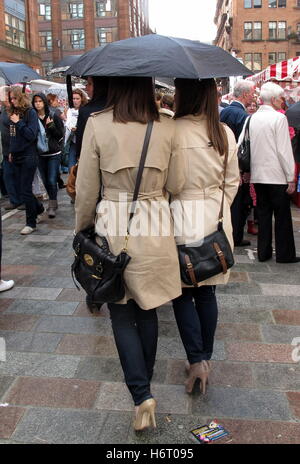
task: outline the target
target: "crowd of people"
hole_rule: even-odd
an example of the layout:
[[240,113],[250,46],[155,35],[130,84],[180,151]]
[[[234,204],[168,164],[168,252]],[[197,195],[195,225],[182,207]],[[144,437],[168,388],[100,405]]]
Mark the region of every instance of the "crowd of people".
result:
[[[172,300],[175,318],[186,354],[186,392],[191,394],[198,378],[203,394],[209,377],[218,313],[216,286],[228,282],[230,271],[216,275],[191,286],[182,284],[176,245],[199,242],[216,230],[221,202],[223,209],[223,227],[232,248],[249,246],[250,242],[244,239],[246,220],[250,234],[257,235],[258,259],[264,261],[272,259],[272,217],[275,217],[275,250],[277,263],[297,263],[300,259],[296,255],[290,207],[290,196],[295,190],[295,163],[291,140],[300,135],[289,130],[284,110],[283,90],[272,82],[262,86],[258,104],[253,83],[238,80],[233,92],[233,100],[230,105],[224,104],[214,79],[175,79],[175,95],[155,93],[152,78],[89,77],[87,83],[88,100],[83,90],[73,89],[73,107],[64,112],[59,109],[57,99],[37,92],[30,101],[19,88],[8,88],[2,103],[0,126],[2,139],[4,183],[12,208],[25,205],[26,225],[21,231],[22,236],[34,232],[44,210],[42,202],[33,194],[32,183],[38,169],[49,198],[47,213],[50,218],[55,218],[60,172],[61,158],[68,152],[68,169],[78,163],[75,209],[75,233],[94,225],[99,237],[105,229],[111,252],[117,255],[122,249],[126,233],[110,233],[107,225],[119,220],[124,210],[124,202],[131,203],[147,123],[154,122],[138,199],[140,232],[144,232],[146,223],[157,220],[156,229],[161,231],[167,218],[169,234],[134,233],[129,235],[128,250],[131,259],[124,273],[126,292],[123,300],[108,304],[114,336],[126,383],[135,405],[134,430],[141,430],[156,425],[155,416],[156,401],[151,393],[151,381],[155,364],[158,335],[157,307]],[[250,115],[251,173],[240,172],[237,153]],[[184,210],[187,202],[200,218],[201,229],[192,229],[193,218]],[[178,221],[186,225],[179,234],[175,234],[175,225]],[[0,281],[0,291],[9,289],[14,284]],[[48,150],[40,151],[42,134]],[[162,214],[154,217],[153,202]]]

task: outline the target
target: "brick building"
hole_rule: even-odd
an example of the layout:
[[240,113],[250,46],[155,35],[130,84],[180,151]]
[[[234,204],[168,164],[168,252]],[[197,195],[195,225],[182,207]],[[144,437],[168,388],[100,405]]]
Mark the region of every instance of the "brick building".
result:
[[39,34],[40,50],[44,75],[51,68],[53,64],[68,55],[81,54],[90,49],[109,42],[147,34],[151,32],[149,28],[148,0],[36,0],[38,4]]
[[300,55],[300,0],[217,0],[215,19],[215,23],[217,26],[217,35],[214,43],[230,52],[234,52],[237,57],[242,59],[244,64],[255,72],[265,69],[268,65]]
[[24,63],[36,69],[41,69],[41,60],[39,51],[38,22],[37,5],[36,0],[0,0],[0,61],[11,62]]

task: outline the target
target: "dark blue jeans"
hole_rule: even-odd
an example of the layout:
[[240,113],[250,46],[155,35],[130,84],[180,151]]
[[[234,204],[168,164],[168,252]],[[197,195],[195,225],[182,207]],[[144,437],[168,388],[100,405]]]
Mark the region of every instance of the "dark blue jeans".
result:
[[205,360],[210,360],[213,352],[214,337],[217,324],[218,312],[218,308],[215,293],[215,286],[202,286],[197,288],[183,288],[183,292],[181,296],[173,300],[174,313],[179,331],[186,353],[188,360],[191,364]]
[[77,161],[76,152],[76,144],[72,142],[70,144],[69,154],[68,165],[69,173],[71,168],[71,167],[75,165]]
[[49,156],[49,157],[44,156],[39,156],[38,162],[38,166],[42,179],[50,200],[57,200],[57,182],[59,173],[60,161],[60,155]]
[[21,193],[21,202],[25,204],[26,212],[26,225],[35,228],[37,215],[42,213],[44,210],[43,206],[35,197],[32,192],[32,184],[35,172],[37,168],[37,155],[26,154],[20,162],[14,163],[16,171],[16,176],[18,184],[19,182]]
[[20,185],[17,181],[17,177],[16,168],[14,164],[9,162],[7,157],[4,157],[3,162],[3,170],[4,182],[9,198],[11,204],[17,206],[21,204],[21,198]]
[[115,304],[111,303],[108,304],[112,325],[113,332],[121,364],[124,374],[126,384],[132,396],[136,406],[140,404],[145,400],[151,398],[150,383],[153,373],[156,355],[158,334],[158,323],[156,309],[147,310],[143,310],[138,306],[134,300],[130,300],[126,305]]

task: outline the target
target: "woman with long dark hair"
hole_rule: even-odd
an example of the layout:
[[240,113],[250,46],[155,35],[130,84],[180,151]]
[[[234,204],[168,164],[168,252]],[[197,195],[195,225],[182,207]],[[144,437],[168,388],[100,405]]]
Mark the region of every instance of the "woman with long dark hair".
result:
[[21,201],[25,204],[26,212],[26,226],[19,232],[23,235],[30,234],[36,230],[36,222],[37,216],[43,213],[44,207],[33,194],[32,189],[32,184],[38,161],[37,142],[38,128],[38,117],[36,111],[32,108],[29,100],[20,87],[13,87],[9,92],[10,110],[9,108],[10,124],[10,149],[9,162],[13,163],[15,168],[16,182],[20,185],[21,195]]
[[[179,267],[169,205],[165,195],[166,191],[175,194],[180,191],[185,179],[183,161],[177,154],[175,144],[175,125],[173,120],[159,114],[155,102],[152,78],[110,78],[107,109],[99,113],[90,116],[85,129],[79,164],[76,186],[76,228],[77,232],[95,224],[96,233],[107,237],[112,253],[118,255],[124,246],[129,214],[128,207],[132,200],[147,124],[153,120],[153,127],[141,183],[136,212],[132,220],[127,248],[131,259],[124,273],[126,294],[122,302],[108,304],[113,332],[127,386],[132,396],[135,406],[134,430],[143,430],[151,425],[155,427],[155,411],[156,403],[151,392],[150,382],[152,378],[156,355],[158,331],[156,308],[181,294]],[[163,225],[161,215],[165,218],[169,229],[167,234],[162,234]],[[100,189],[102,199],[98,204]],[[151,235],[151,228],[158,233]]]
[[[176,105],[175,122],[179,154],[184,157],[187,168],[186,181],[182,190],[175,198],[180,204],[176,211],[181,212],[184,225],[182,236],[175,237],[178,244],[201,243],[204,237],[216,231],[222,198],[222,185],[224,177],[224,163],[225,153],[228,152],[228,161],[225,182],[225,193],[223,226],[229,242],[233,246],[230,206],[236,194],[239,183],[239,174],[236,143],[233,133],[229,128],[219,122],[219,116],[216,84],[214,79],[193,80],[189,79],[175,79],[176,90],[175,99]],[[197,378],[201,380],[201,391],[205,394],[206,384],[211,366],[210,361],[213,351],[214,336],[217,324],[218,309],[215,293],[215,285],[227,283],[229,276],[228,272],[198,283],[198,287],[184,287],[181,296],[173,300],[173,306],[176,320],[188,360],[187,366],[188,376],[186,383],[186,392],[191,393]],[[190,203],[189,211],[195,211],[194,217],[184,215],[184,204]],[[192,229],[192,225],[198,223],[199,227]]]
[[88,100],[86,94],[80,89],[74,89],[72,93],[73,104],[73,108],[68,108],[66,118],[65,143],[65,144],[69,144],[69,151],[68,168],[70,173],[70,168],[77,163],[76,146],[76,138],[78,117],[80,108],[87,104]]
[[63,140],[64,130],[63,122],[56,113],[50,113],[47,97],[42,93],[38,93],[33,96],[32,101],[33,108],[36,110],[40,122],[43,126],[45,130],[48,143],[48,150],[39,154],[38,163],[39,170],[45,187],[49,197],[48,217],[53,219],[56,215],[56,210],[58,206],[57,201],[57,185]]

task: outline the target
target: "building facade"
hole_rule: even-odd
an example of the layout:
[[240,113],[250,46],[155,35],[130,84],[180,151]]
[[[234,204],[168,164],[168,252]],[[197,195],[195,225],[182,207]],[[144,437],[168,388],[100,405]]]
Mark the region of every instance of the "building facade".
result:
[[232,53],[237,57],[242,59],[244,64],[254,72],[259,72],[270,65],[296,56],[300,56],[300,0],[217,0],[215,19],[215,23],[217,26],[217,35],[214,43],[219,46]]
[[24,63],[38,70],[41,68],[41,60],[39,50],[38,23],[37,5],[36,0],[0,0],[0,61],[22,63]]
[[149,28],[148,0],[36,0],[38,4],[39,38],[40,50],[42,61],[42,72],[45,76],[53,64],[68,55],[79,55],[92,48],[114,41],[147,34],[151,32]]

